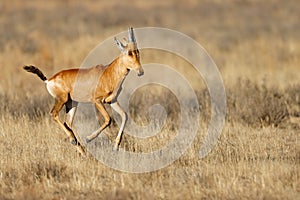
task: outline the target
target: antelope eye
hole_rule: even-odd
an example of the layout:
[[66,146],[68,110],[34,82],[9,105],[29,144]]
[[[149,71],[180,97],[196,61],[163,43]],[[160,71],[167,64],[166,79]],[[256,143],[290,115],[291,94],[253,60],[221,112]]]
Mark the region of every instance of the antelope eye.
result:
[[133,54],[132,50],[131,52],[130,50],[128,53],[129,56],[132,56]]

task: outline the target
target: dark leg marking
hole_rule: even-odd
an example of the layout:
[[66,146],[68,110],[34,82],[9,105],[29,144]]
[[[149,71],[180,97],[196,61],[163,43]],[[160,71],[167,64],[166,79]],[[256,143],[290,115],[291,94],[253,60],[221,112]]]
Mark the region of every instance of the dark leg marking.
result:
[[78,103],[78,102],[72,100],[70,94],[68,94],[68,99],[66,103],[64,104],[66,109],[66,113],[68,113],[73,107],[77,107]]

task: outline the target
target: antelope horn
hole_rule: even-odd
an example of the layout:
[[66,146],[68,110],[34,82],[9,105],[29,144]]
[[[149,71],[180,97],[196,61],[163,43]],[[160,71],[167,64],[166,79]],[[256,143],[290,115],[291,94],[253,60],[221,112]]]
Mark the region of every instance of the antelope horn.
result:
[[133,29],[131,26],[128,30],[129,37],[127,38],[129,38],[129,42],[137,43],[136,42],[136,40],[134,34]]

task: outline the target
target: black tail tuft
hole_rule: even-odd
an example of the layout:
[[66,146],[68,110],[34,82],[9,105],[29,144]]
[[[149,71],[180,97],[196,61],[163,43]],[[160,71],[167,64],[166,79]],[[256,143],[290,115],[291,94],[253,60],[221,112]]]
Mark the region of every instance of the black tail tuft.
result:
[[29,66],[25,66],[22,68],[28,72],[30,72],[36,74],[41,80],[46,81],[47,79],[46,77],[38,68],[31,65]]

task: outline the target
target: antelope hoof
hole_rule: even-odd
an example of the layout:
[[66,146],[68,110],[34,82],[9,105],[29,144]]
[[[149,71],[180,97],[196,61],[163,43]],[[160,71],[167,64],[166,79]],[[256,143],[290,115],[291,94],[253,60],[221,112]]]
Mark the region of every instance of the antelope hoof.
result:
[[87,136],[86,141],[86,143],[90,143],[92,140],[93,139],[89,139]]
[[113,151],[118,151],[119,149],[119,145],[117,144],[116,143],[113,149]]
[[80,155],[80,156],[84,156],[85,158],[86,154],[86,153],[83,147],[81,146],[77,146],[77,150]]
[[72,139],[70,143],[73,145],[77,145],[77,143],[78,143],[76,139]]

